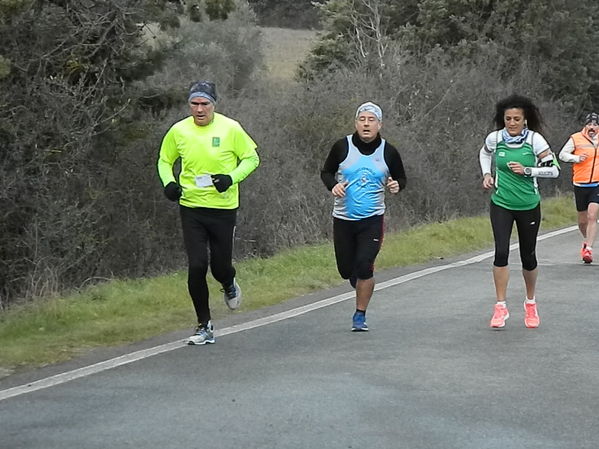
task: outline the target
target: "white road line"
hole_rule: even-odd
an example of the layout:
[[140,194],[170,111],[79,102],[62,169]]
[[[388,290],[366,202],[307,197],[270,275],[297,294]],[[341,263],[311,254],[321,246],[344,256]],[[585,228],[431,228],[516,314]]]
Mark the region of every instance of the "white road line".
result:
[[[0,401],[13,397],[65,383],[76,379],[94,374],[156,355],[184,347],[181,340],[138,351],[84,367],[42,379],[26,384],[0,391]],[[353,298],[355,292],[348,292],[310,304],[238,325],[215,331],[217,337],[236,333],[284,320]],[[408,274],[377,284],[374,290],[380,290],[407,282],[425,276],[445,270],[480,262],[493,256],[493,252],[487,252],[471,258],[443,265],[428,268]],[[538,237],[538,240],[544,240],[578,229],[577,225],[544,234]],[[510,247],[511,251],[517,248],[517,242]]]

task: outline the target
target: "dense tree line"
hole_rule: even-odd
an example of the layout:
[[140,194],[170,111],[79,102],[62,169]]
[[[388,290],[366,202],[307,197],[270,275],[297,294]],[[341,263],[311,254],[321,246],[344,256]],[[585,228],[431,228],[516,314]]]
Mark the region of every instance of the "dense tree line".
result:
[[135,276],[159,269],[168,252],[169,241],[162,236],[161,225],[166,218],[154,210],[161,197],[152,168],[164,116],[173,105],[178,105],[187,85],[200,75],[218,78],[222,88],[239,88],[259,61],[257,45],[243,45],[256,40],[253,15],[243,3],[235,4],[231,1],[186,2],[162,0],[15,1],[0,3],[0,220],[0,307],[15,297],[33,297],[56,291],[66,286],[76,286],[96,277],[109,277],[114,274]]
[[[103,278],[148,276],[184,266],[176,206],[164,198],[156,175],[155,162],[162,135],[172,123],[186,115],[185,92],[191,81],[201,78],[216,80],[220,98],[217,109],[239,120],[258,143],[262,162],[257,172],[244,182],[236,247],[238,257],[265,256],[286,247],[319,241],[330,236],[330,198],[319,179],[319,169],[332,142],[351,131],[355,106],[366,100],[376,100],[384,109],[384,134],[400,149],[408,175],[408,190],[389,202],[389,229],[400,229],[416,223],[484,211],[488,198],[480,187],[477,152],[491,124],[492,108],[498,97],[517,91],[534,97],[546,116],[549,142],[557,149],[577,125],[577,115],[595,102],[597,69],[589,47],[598,38],[596,4],[577,4],[563,0],[520,2],[513,0],[430,0],[395,2],[383,0],[333,0],[320,3],[323,31],[317,45],[302,67],[300,81],[282,86],[272,85],[261,71],[260,35],[256,14],[244,0],[186,0],[14,0],[0,3],[0,308],[19,298],[36,298]],[[543,186],[546,193],[569,186],[567,167],[562,177]]]
[[516,0],[407,0],[400,2],[388,0],[330,0],[317,2],[324,17],[323,22],[324,32],[311,57],[304,66],[304,76],[310,76],[331,68],[365,65],[380,69],[398,52],[405,56],[422,59],[440,52],[445,55],[447,64],[458,65],[480,60],[492,62],[495,70],[503,77],[509,77],[514,69],[528,63],[540,68],[538,82],[547,96],[558,99],[571,110],[591,107],[599,102],[599,60],[590,56],[589,49],[594,48],[599,31],[599,3],[568,0],[534,0],[523,2]]

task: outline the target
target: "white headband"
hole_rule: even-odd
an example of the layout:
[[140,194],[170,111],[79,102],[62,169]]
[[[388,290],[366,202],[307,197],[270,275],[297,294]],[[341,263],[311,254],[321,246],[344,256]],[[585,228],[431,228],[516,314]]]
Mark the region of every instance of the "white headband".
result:
[[370,112],[376,116],[379,122],[382,122],[382,109],[377,105],[371,102],[366,102],[359,106],[356,112],[356,120],[361,112]]

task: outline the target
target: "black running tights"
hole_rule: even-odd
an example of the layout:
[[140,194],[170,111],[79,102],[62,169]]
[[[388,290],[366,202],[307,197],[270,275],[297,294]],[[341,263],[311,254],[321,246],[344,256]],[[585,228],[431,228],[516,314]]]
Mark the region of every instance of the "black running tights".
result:
[[206,323],[211,319],[209,304],[209,292],[206,278],[209,264],[213,277],[219,282],[226,285],[231,283],[235,275],[235,270],[232,264],[233,241],[236,222],[236,209],[231,210],[202,208],[190,208],[180,205],[180,213],[185,247],[188,258],[188,289],[197,315],[198,323]]

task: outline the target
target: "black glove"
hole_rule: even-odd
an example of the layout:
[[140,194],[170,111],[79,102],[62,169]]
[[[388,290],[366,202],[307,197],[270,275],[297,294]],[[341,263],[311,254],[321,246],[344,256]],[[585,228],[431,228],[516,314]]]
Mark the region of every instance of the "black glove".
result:
[[172,201],[178,201],[182,194],[182,190],[180,186],[175,182],[169,182],[164,188],[164,193],[167,198]]
[[232,184],[232,180],[231,176],[224,174],[216,174],[211,176],[212,181],[217,191],[221,193],[226,191]]

